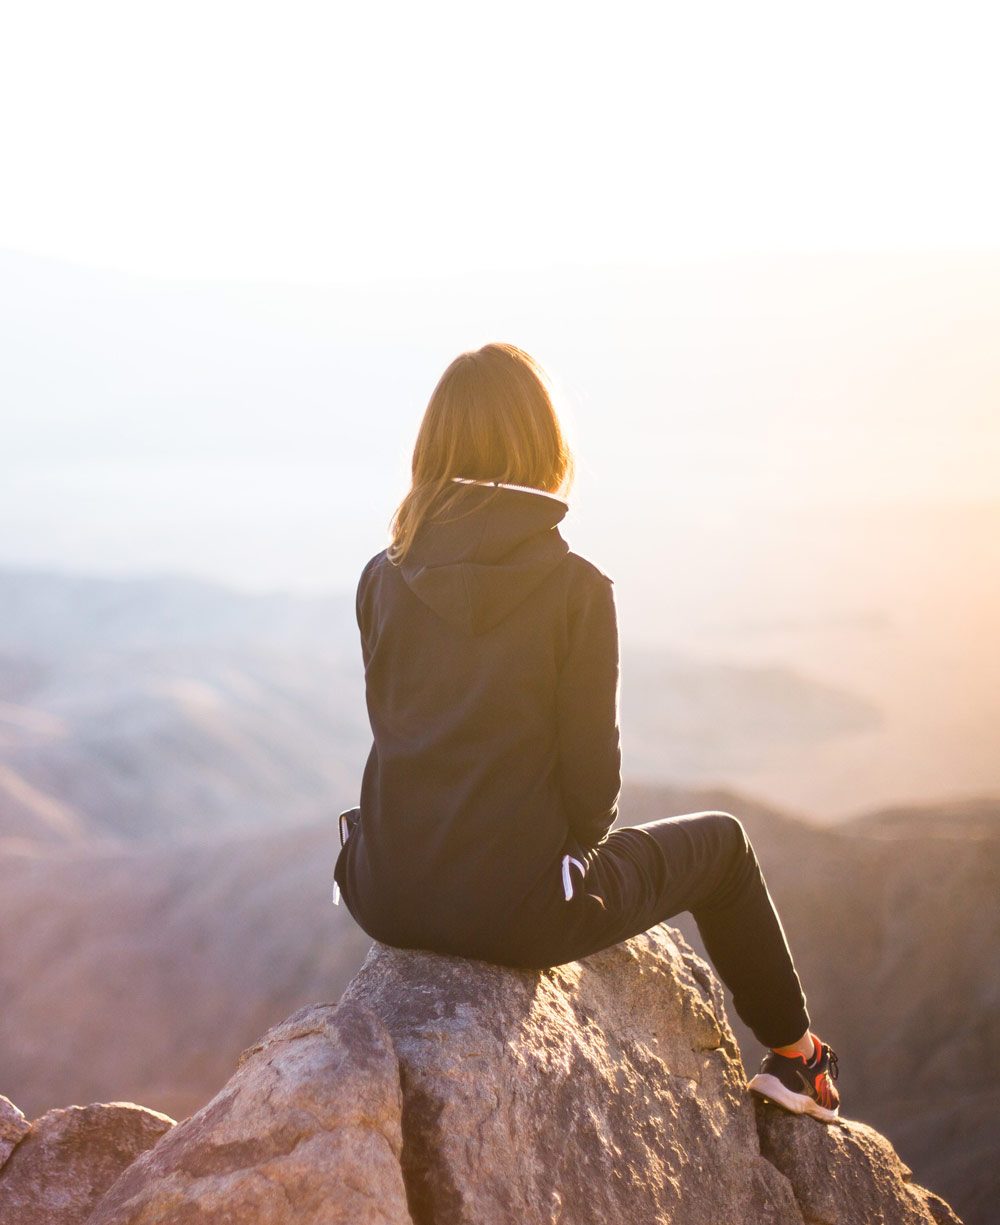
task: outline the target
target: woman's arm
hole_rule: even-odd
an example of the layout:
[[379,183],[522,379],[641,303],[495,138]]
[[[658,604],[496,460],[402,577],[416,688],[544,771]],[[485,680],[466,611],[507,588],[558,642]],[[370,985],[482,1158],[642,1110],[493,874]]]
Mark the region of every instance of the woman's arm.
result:
[[603,843],[616,818],[621,790],[621,754],[619,719],[620,687],[619,641],[613,580],[600,573],[585,584],[576,605],[571,611],[569,652],[558,677],[557,700],[559,775],[568,820],[572,833],[586,849]]
[[367,670],[371,654],[370,630],[370,615],[368,595],[369,575],[382,554],[377,554],[365,564],[357,583],[355,600],[356,618],[360,635],[363,664]]

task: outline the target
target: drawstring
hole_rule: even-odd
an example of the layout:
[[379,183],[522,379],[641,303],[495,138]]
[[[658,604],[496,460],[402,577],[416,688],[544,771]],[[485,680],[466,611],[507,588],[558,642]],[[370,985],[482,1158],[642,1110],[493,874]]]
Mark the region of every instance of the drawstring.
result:
[[[339,834],[341,847],[343,847],[350,834],[350,827],[346,819],[349,813],[356,811],[356,809],[349,809],[341,812],[338,819],[339,827]],[[334,876],[332,895],[332,902],[335,906],[340,904],[340,897],[341,893],[339,884]]]
[[581,873],[585,875],[586,871],[585,864],[568,853],[562,857],[562,877],[564,889],[564,896],[567,901],[571,899],[574,893],[572,880],[570,870],[570,863],[574,864],[580,869]]

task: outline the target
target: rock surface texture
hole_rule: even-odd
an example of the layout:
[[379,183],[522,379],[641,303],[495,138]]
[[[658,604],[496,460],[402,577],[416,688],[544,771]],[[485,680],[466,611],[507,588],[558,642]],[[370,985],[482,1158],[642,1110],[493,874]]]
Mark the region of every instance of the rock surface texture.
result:
[[11,1154],[30,1129],[30,1125],[22,1111],[13,1104],[8,1098],[0,1096],[0,1169],[4,1165]]
[[90,1225],[179,1225],[188,1221],[200,1225],[348,1225],[394,1225],[411,1222],[401,1168],[403,1104],[398,1063],[387,1027],[371,1012],[349,1004],[306,1007],[269,1031],[258,1044],[243,1052],[236,1073],[218,1095],[130,1167],[109,1192],[90,1219]]
[[469,1225],[612,1225],[765,1225],[955,1225],[959,1220],[943,1200],[916,1184],[885,1138],[861,1122],[823,1123],[790,1115],[749,1095],[719,982],[673,928],[663,926],[579,962],[544,971],[523,971],[376,944],[339,1002],[303,1008],[244,1052],[233,1078],[209,1104],[175,1127],[124,1172],[89,1217],[89,1225],[253,1225],[257,1223]]
[[910,1181],[912,1171],[901,1161],[887,1139],[865,1123],[847,1121],[828,1127],[799,1119],[766,1101],[755,1099],[761,1151],[790,1180],[805,1225],[872,1225],[876,1223],[907,1225],[933,1221],[945,1225],[962,1225],[958,1217],[946,1202],[932,1192]]
[[828,1125],[791,1115],[750,1095],[719,983],[676,930],[663,926],[579,962],[539,972],[375,945],[339,1002],[303,1007],[242,1053],[233,1077],[207,1105],[175,1126],[169,1117],[125,1102],[52,1110],[30,1124],[12,1103],[0,1097],[0,1222],[9,1225],[370,1225],[619,1225],[962,1225],[943,1199],[917,1185],[886,1139],[863,1122]]
[[[174,1123],[168,1116],[128,1103],[109,1103],[50,1110],[29,1125],[18,1126],[22,1134],[0,1166],[0,1221],[5,1225],[75,1225],[86,1221],[97,1201],[139,1154],[152,1146]],[[4,1136],[11,1104],[4,1098],[0,1099],[0,1136]]]

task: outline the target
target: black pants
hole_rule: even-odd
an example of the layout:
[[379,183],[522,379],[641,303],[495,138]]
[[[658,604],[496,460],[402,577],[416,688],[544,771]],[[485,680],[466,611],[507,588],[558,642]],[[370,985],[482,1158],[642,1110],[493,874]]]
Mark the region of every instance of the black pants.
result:
[[[639,825],[614,828],[602,845],[579,854],[585,869],[572,904],[564,903],[557,865],[553,865],[552,888],[537,910],[524,915],[523,928],[515,918],[496,942],[466,952],[502,964],[535,968],[574,961],[627,939],[683,912],[691,912],[716,972],[732,994],[735,1011],[764,1046],[784,1046],[796,1042],[811,1025],[805,998],[779,918],[743,823],[730,813],[714,810],[674,816]],[[341,841],[358,823],[358,808],[341,814]]]
[[716,972],[732,993],[734,1010],[764,1046],[780,1046],[795,1043],[811,1024],[806,1001],[781,923],[744,825],[732,813],[708,811],[669,817],[640,825],[613,829],[604,844],[588,853],[584,887],[604,904],[592,907],[564,950],[575,959],[617,943],[683,912],[691,912]]

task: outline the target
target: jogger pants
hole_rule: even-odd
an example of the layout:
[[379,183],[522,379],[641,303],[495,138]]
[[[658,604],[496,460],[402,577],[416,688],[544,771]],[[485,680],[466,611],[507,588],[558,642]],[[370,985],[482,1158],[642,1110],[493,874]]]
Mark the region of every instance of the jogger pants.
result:
[[[669,817],[639,825],[614,828],[596,849],[572,845],[553,869],[543,895],[494,923],[473,926],[464,922],[458,902],[451,921],[437,939],[409,941],[405,932],[386,942],[467,956],[523,968],[542,968],[574,961],[627,939],[683,912],[691,912],[714,968],[732,994],[734,1010],[764,1046],[781,1046],[795,1043],[811,1025],[806,1001],[781,923],[768,890],[757,857],[742,822],[727,812],[711,810]],[[342,814],[341,839],[356,828],[359,809]]]
[[640,825],[613,829],[604,844],[584,855],[586,868],[581,887],[601,901],[587,909],[560,952],[560,960],[574,960],[628,938],[683,912],[691,912],[716,973],[732,993],[734,1010],[765,1047],[795,1043],[811,1024],[806,1001],[785,935],[755,852],[743,824],[733,815],[720,811],[705,811],[669,817]]

